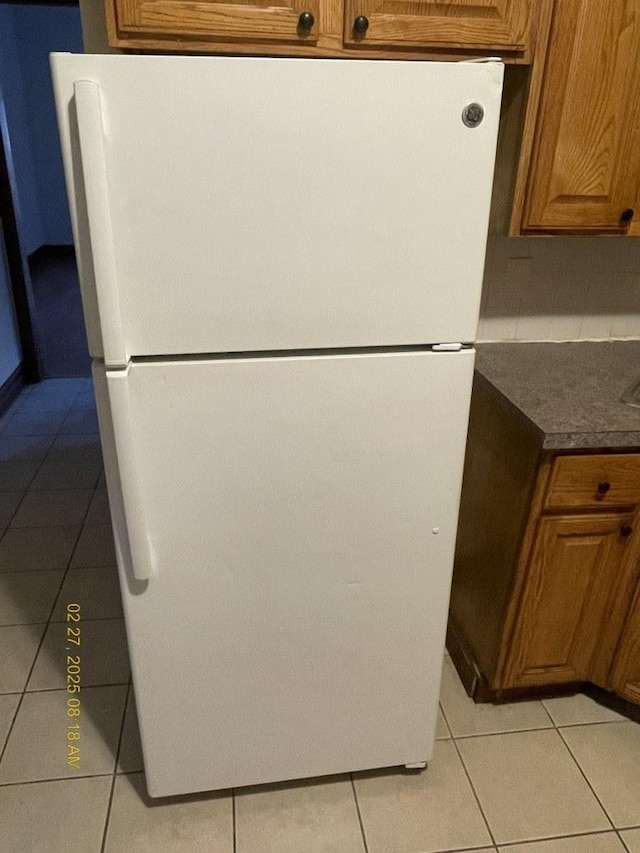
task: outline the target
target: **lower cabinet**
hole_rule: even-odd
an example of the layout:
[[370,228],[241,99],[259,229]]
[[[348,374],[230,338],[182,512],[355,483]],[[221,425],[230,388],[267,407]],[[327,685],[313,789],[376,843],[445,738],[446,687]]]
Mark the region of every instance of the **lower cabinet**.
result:
[[634,554],[639,533],[634,526],[634,513],[605,513],[544,517],[540,519],[520,599],[514,606],[516,610],[509,648],[505,649],[502,685],[512,688],[584,681],[593,681],[606,688],[611,661],[626,617],[626,608],[619,598],[626,590],[630,576],[635,574]]
[[611,687],[617,693],[629,701],[640,704],[640,588],[636,594],[627,618],[625,628],[620,639],[614,665],[611,676]]
[[500,408],[492,409],[475,388],[472,403],[449,620],[448,646],[466,687],[477,701],[505,700],[591,682],[640,705],[640,453],[546,451],[535,445],[530,433]]

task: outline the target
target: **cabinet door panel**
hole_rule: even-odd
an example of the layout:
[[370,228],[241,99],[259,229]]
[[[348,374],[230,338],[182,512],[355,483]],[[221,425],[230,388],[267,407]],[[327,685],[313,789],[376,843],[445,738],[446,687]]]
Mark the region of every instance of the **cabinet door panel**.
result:
[[[497,49],[508,51],[524,51],[527,46],[529,23],[530,0],[345,0],[345,43],[410,45],[421,44]],[[364,15],[370,24],[363,36],[358,36],[353,27],[355,19]]]
[[640,705],[640,587],[627,618],[625,629],[621,638],[612,674],[611,686],[617,693],[633,703]]
[[[276,41],[310,43],[317,41],[319,30],[319,0],[229,0],[222,2],[216,0],[200,0],[196,3],[185,0],[115,0],[117,36],[144,34],[153,34],[174,36],[211,37],[218,39],[257,39],[261,41]],[[311,29],[300,29],[299,18],[302,11],[311,12],[315,20]]]
[[628,577],[635,572],[633,556],[639,536],[632,534],[634,518],[632,514],[609,514],[541,518],[512,642],[511,661],[503,687],[518,687],[589,680],[606,684],[607,674],[628,604]]
[[530,195],[525,227],[529,229],[624,231],[627,227],[622,213],[636,206],[640,154],[635,137],[638,131],[637,95],[640,89],[640,0],[562,0],[555,8],[529,186]]

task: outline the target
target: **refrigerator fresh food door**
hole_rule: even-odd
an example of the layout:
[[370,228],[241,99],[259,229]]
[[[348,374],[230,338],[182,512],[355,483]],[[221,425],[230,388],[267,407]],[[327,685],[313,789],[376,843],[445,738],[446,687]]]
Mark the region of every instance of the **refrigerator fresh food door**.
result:
[[[416,352],[134,363],[124,372],[94,367],[109,489],[115,520],[120,577],[149,793],[158,796],[428,761],[433,748],[474,353],[470,350],[457,353]],[[137,572],[150,566],[148,581],[136,580]],[[119,471],[136,483],[120,483]]]
[[56,54],[52,60],[57,108],[93,355],[120,366],[133,356],[419,344],[474,341],[478,316],[503,76],[502,63],[448,63],[219,57],[78,55]]

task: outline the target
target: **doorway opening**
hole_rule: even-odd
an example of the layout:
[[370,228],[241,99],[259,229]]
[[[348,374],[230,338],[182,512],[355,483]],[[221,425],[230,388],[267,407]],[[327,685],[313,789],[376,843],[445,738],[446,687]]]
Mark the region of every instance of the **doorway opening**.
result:
[[[0,340],[0,403],[4,382],[17,371],[26,383],[40,379],[90,375],[90,360],[87,347],[57,124],[48,55],[55,51],[83,52],[79,5],[75,3],[52,4],[0,2],[0,116],[4,117],[0,159],[6,166],[0,177],[2,196],[3,249],[5,270],[15,317],[12,322],[15,341],[11,341],[10,329]],[[20,362],[10,371],[16,357]]]

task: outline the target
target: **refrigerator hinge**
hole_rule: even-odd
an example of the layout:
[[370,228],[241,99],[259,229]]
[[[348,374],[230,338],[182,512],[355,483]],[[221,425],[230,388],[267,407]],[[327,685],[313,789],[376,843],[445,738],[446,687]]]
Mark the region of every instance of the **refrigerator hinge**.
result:
[[458,342],[453,342],[451,343],[441,343],[432,345],[431,350],[435,352],[457,352],[463,349],[463,344]]

